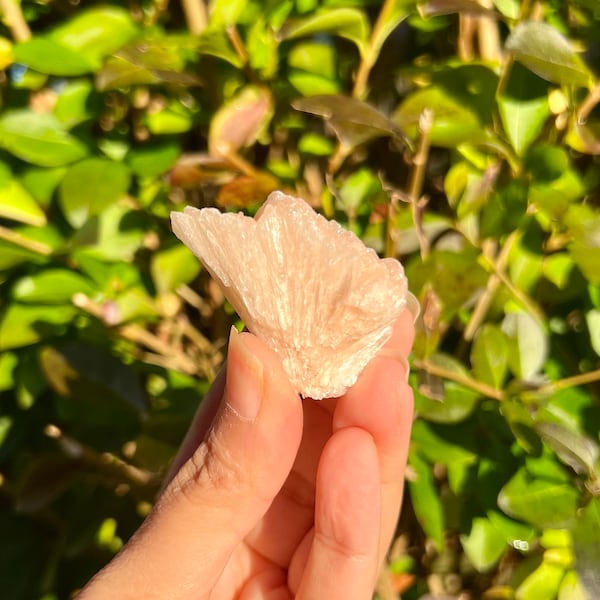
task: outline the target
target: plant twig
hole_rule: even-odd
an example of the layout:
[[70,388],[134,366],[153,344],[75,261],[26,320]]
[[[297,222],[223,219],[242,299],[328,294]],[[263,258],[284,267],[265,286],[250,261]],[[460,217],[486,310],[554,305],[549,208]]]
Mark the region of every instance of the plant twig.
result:
[[[176,368],[188,374],[195,374],[199,371],[199,366],[196,361],[184,353],[175,349],[172,345],[149,332],[143,328],[135,324],[124,324],[115,326],[115,331],[123,338],[145,347],[158,354],[169,359],[169,363],[172,368]],[[102,307],[95,303],[84,294],[78,293],[73,298],[73,304],[91,314],[102,321],[106,321]]]
[[409,197],[412,211],[413,221],[419,242],[422,261],[426,259],[429,253],[429,242],[424,232],[422,225],[424,202],[422,198],[422,193],[430,147],[430,134],[433,123],[434,112],[430,109],[425,109],[421,115],[419,121],[419,127],[420,135],[416,152],[413,159],[413,168],[411,172],[409,186]]
[[577,124],[584,124],[587,120],[591,112],[600,101],[600,82],[597,82],[592,88],[579,107],[576,116],[576,120]]
[[568,388],[580,386],[600,381],[600,369],[564,378],[557,381],[546,384],[533,391],[524,393],[525,397],[542,395],[544,396],[551,395]]
[[485,245],[483,253],[494,266],[494,273],[490,274],[485,291],[479,298],[464,332],[463,337],[467,342],[472,340],[480,325],[483,321],[501,281],[497,273],[505,270],[510,254],[518,236],[518,232],[516,231],[509,235],[500,252],[495,262],[493,262]]
[[142,487],[159,483],[158,475],[130,464],[112,453],[106,452],[100,453],[63,432],[60,428],[50,423],[44,430],[48,437],[55,439],[63,452],[71,458],[83,461],[85,463],[131,484]]
[[26,238],[18,232],[0,225],[0,238],[13,244],[42,255],[47,256],[52,253],[52,247],[42,242]]
[[368,79],[371,71],[378,57],[381,46],[379,42],[386,24],[397,0],[385,0],[374,26],[367,44],[362,54],[361,61],[358,68],[352,92],[352,96],[356,98],[362,98],[366,95]]
[[504,392],[489,385],[479,381],[467,375],[453,371],[432,363],[427,360],[413,360],[413,366],[430,374],[465,386],[487,397],[500,401],[505,398]]
[[0,11],[4,16],[4,21],[10,30],[13,37],[17,42],[21,42],[29,40],[32,36],[31,31],[24,17],[19,3],[15,0],[0,0]]
[[203,0],[182,0],[182,6],[189,31],[194,35],[199,35],[206,28],[208,20],[206,6]]

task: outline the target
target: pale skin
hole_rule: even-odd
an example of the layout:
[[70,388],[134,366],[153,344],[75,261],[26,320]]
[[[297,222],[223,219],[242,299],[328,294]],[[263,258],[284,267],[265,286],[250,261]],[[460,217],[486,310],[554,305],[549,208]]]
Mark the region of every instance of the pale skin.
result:
[[251,333],[232,334],[229,344],[228,362],[201,405],[172,468],[165,487],[148,519],[113,561],[95,576],[78,597],[82,600],[128,599],[163,600],[287,600],[291,598],[302,600],[369,600],[394,532],[401,503],[413,408],[412,392],[406,382],[406,362],[400,358],[410,351],[414,333],[411,314],[403,311],[384,350],[367,366],[354,386],[341,398],[320,401],[300,400],[288,380],[275,353]]

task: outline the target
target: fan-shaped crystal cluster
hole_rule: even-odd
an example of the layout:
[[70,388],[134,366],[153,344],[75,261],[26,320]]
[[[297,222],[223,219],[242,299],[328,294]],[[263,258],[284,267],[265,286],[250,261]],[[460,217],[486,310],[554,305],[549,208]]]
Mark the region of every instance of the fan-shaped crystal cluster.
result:
[[262,339],[277,352],[294,388],[304,397],[316,399],[341,396],[357,379],[359,374],[391,335],[393,324],[407,303],[407,283],[401,263],[394,259],[381,259],[354,234],[318,214],[303,200],[278,192],[272,192],[254,219],[241,214],[223,213],[213,208],[198,209],[190,207],[171,215],[173,231],[195,254],[216,281],[249,330]]

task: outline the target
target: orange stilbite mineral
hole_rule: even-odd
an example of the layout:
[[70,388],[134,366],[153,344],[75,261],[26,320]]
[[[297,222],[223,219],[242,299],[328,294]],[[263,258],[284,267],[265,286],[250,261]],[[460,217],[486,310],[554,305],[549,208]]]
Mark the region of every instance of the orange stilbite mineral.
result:
[[223,213],[213,208],[196,209],[191,207],[171,214],[173,231],[195,254],[216,281],[249,330],[262,339],[277,352],[294,388],[304,397],[316,399],[341,396],[355,382],[363,369],[390,337],[393,325],[410,298],[402,265],[393,258],[381,259],[354,234],[315,212],[304,200],[273,191],[254,219],[241,214]]

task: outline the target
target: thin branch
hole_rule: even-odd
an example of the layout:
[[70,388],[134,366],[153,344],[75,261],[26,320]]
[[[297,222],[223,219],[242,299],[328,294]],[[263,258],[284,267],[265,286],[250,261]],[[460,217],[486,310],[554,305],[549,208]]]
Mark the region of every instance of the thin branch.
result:
[[600,369],[584,373],[561,379],[544,385],[531,392],[526,392],[524,396],[536,395],[534,396],[542,395],[547,396],[572,387],[581,386],[600,381]]
[[600,82],[597,82],[592,88],[581,104],[577,112],[576,117],[577,124],[584,124],[587,120],[591,112],[600,101]]
[[429,252],[429,242],[423,230],[422,224],[423,210],[425,205],[422,196],[423,186],[425,178],[427,161],[429,157],[430,141],[430,135],[433,122],[434,112],[430,109],[425,109],[421,115],[419,121],[419,127],[420,135],[416,152],[413,159],[413,168],[411,172],[408,192],[411,205],[413,219],[420,246],[421,258],[425,261]]
[[41,255],[46,256],[50,255],[52,252],[52,247],[45,243],[30,239],[23,236],[18,232],[0,225],[0,238],[11,243]]
[[24,17],[19,3],[15,0],[0,0],[0,11],[4,16],[4,21],[10,30],[13,37],[17,42],[21,42],[29,40],[32,36],[31,31]]
[[413,366],[430,374],[465,386],[487,397],[500,401],[505,398],[504,392],[489,385],[481,382],[467,375],[453,371],[432,363],[427,360],[413,360]]
[[385,0],[381,10],[375,23],[368,42],[361,59],[357,72],[352,92],[352,96],[356,98],[363,98],[366,94],[369,75],[379,55],[380,47],[378,43],[382,35],[382,31],[385,27],[391,13],[397,0]]
[[[170,366],[189,374],[196,374],[199,369],[199,364],[185,353],[178,351],[170,344],[162,340],[143,328],[135,324],[123,324],[117,325],[114,329],[118,335],[123,338],[145,347],[154,352],[164,357],[169,359]],[[78,293],[73,298],[73,304],[91,314],[102,321],[106,322],[105,315],[102,307],[94,302],[84,294]]]
[[208,19],[206,6],[203,0],[182,0],[182,6],[189,31],[194,35],[198,35],[203,32],[207,25]]
[[[511,251],[518,236],[518,232],[514,231],[507,239],[503,246],[497,259],[494,264],[494,269],[495,273],[490,274],[485,291],[479,298],[464,332],[463,337],[467,342],[473,339],[479,327],[483,321],[501,281],[496,273],[505,271]],[[484,247],[484,255],[487,255],[491,263],[492,261]]]

